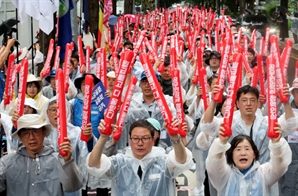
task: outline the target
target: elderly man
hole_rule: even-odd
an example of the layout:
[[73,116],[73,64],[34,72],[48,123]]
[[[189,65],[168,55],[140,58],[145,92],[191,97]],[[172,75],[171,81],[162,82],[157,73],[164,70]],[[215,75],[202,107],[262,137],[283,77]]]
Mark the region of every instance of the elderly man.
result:
[[[149,122],[145,120],[139,120],[134,122],[131,126],[129,131],[130,141],[130,146],[125,155],[121,154],[114,156],[108,157],[102,154],[105,144],[110,136],[104,134],[106,124],[104,120],[102,120],[99,127],[99,131],[101,131],[101,135],[96,145],[88,156],[87,161],[89,173],[98,177],[112,179],[112,196],[131,195],[141,195],[145,196],[154,195],[161,195],[166,196],[171,195],[175,195],[175,178],[180,174],[188,169],[192,166],[192,156],[190,151],[184,147],[178,134],[175,134],[170,137],[174,147],[174,150],[167,155],[163,149],[154,147],[154,132],[155,130]],[[171,125],[174,127],[180,126],[178,120],[174,118]]]
[[72,148],[70,144],[69,139],[65,137],[65,141],[59,145],[59,150],[65,151],[68,155],[62,157],[54,151],[53,147],[48,145],[44,144],[44,138],[50,134],[51,130],[49,124],[43,122],[43,120],[41,116],[37,114],[28,114],[18,118],[17,125],[18,129],[12,136],[12,138],[18,138],[23,144],[16,153],[12,153],[0,159],[0,191],[6,190],[8,195],[41,195],[46,196],[59,195],[63,196],[63,191],[75,191],[81,188],[83,178],[72,158]]

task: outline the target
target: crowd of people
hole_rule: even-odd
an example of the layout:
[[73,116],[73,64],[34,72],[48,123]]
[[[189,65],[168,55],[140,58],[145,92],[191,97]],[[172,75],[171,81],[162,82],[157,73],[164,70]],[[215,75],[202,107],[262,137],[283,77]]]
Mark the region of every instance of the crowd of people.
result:
[[[13,96],[11,103],[7,105],[2,102],[0,106],[1,138],[5,144],[2,148],[3,154],[0,160],[0,191],[9,195],[88,195],[89,189],[96,190],[96,195],[119,195],[170,196],[176,194],[176,177],[187,170],[196,168],[196,184],[193,195],[294,195],[298,192],[297,183],[297,157],[295,152],[298,140],[296,131],[298,127],[298,79],[294,80],[291,87],[285,83],[279,91],[289,99],[285,102],[278,101],[276,114],[279,118],[273,128],[277,137],[269,138],[267,132],[269,128],[268,111],[268,97],[260,92],[260,80],[257,86],[252,85],[253,73],[245,68],[245,60],[251,70],[258,65],[257,54],[263,54],[262,62],[264,70],[265,88],[269,84],[266,57],[272,55],[270,46],[265,53],[258,47],[250,47],[256,34],[240,34],[238,27],[220,15],[212,22],[213,10],[193,8],[189,7],[180,14],[174,10],[157,11],[141,16],[141,20],[127,23],[120,17],[125,27],[122,32],[120,22],[108,42],[106,61],[107,65],[106,74],[105,98],[112,97],[119,71],[119,64],[124,61],[121,54],[132,50],[137,57],[127,77],[121,98],[123,102],[131,77],[136,76],[138,81],[130,102],[123,127],[118,127],[115,122],[110,124],[105,121],[105,112],[99,110],[96,101],[93,97],[90,106],[90,121],[86,127],[82,126],[86,80],[87,75],[93,77],[93,86],[103,82],[96,75],[96,59],[99,51],[96,39],[88,26],[88,31],[83,33],[84,52],[87,45],[93,50],[90,72],[81,65],[78,50],[71,52],[66,108],[67,136],[62,144],[58,144],[59,132],[58,102],[56,84],[56,70],[52,69],[47,77],[43,78],[36,71],[32,73],[32,67],[36,66],[35,61],[30,66],[25,89],[24,114],[19,116],[17,105],[18,97]],[[232,135],[226,135],[225,114],[228,110],[231,91],[228,76],[224,76],[225,82],[221,103],[213,100],[213,96],[222,90],[218,82],[223,61],[224,51],[218,47],[228,36],[232,41],[228,56],[228,68],[233,64],[233,55],[243,52],[244,63],[240,65],[241,76],[239,85],[234,94],[236,102],[231,125]],[[169,122],[164,119],[163,110],[158,103],[148,77],[139,58],[140,53],[146,53],[154,70],[156,81],[161,88],[168,107],[173,117]],[[0,96],[5,98],[5,81],[8,59],[16,39],[10,38],[5,46],[0,48]],[[175,61],[179,70],[184,112],[184,122],[179,121],[177,114],[178,108],[173,99],[174,93],[172,69]],[[193,83],[199,64],[206,70],[208,97],[204,90],[202,80]],[[177,58],[173,58],[173,45],[172,41],[174,36],[184,45],[181,51],[176,43]],[[116,140],[104,130],[111,126],[114,133],[122,129],[121,139]],[[144,32],[149,44],[137,49],[137,44]],[[172,134],[169,130],[169,126],[182,131]],[[37,51],[35,56],[23,55],[29,58],[41,58]],[[87,141],[81,141],[81,133],[88,137]],[[195,51],[202,50],[202,59],[199,55]],[[113,43],[122,37],[119,45]],[[179,134],[186,131],[186,135]],[[62,69],[65,63],[61,62]],[[186,20],[181,23],[181,18]],[[155,60],[154,53],[158,56]]]

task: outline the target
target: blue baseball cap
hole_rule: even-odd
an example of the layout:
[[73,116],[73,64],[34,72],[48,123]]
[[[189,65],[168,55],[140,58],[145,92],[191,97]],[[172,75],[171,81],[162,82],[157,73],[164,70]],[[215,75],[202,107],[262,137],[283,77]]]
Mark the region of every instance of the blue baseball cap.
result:
[[50,75],[48,75],[45,79],[46,81],[50,83],[50,78],[55,78],[56,76],[56,70],[55,69],[50,71]]
[[[147,77],[145,73],[145,71],[143,71],[141,75],[141,79],[139,80],[143,80],[148,78]],[[155,71],[155,74],[158,81],[161,82],[161,78],[158,72]]]

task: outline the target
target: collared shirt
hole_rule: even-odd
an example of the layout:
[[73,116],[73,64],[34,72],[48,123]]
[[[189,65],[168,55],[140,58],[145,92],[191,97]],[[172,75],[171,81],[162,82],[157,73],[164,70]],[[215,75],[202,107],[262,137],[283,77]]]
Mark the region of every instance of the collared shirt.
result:
[[148,111],[150,118],[152,114],[155,110],[157,105],[155,101],[155,100],[150,104],[148,104],[142,97],[142,101],[144,108]]

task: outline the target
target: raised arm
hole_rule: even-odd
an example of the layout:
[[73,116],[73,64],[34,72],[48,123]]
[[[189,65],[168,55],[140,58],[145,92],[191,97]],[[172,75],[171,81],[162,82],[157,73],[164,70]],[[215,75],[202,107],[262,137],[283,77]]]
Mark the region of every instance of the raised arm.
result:
[[[173,144],[175,154],[175,158],[178,163],[183,164],[186,162],[187,156],[186,150],[184,145],[183,144],[179,135],[178,134],[174,134],[176,135],[170,136],[170,138]],[[172,125],[174,127],[179,127],[179,122],[177,118],[173,118],[171,126]]]
[[[108,135],[101,134],[98,140],[91,153],[90,154],[89,161],[88,163],[89,167],[93,167],[100,168],[101,164],[101,155],[102,157],[104,147],[106,142],[108,141],[109,137]],[[105,129],[106,124],[104,120],[101,120],[99,127],[98,126],[99,131]]]
[[[285,115],[285,119],[287,120],[291,118],[295,117],[294,111],[293,110],[288,100],[287,102],[283,103],[284,107]],[[290,93],[289,88],[286,84],[283,89],[283,92],[286,96],[290,96]]]
[[231,145],[227,142],[229,138],[230,137],[224,137],[223,134],[224,129],[221,125],[220,129],[219,134],[218,133],[219,138],[216,138],[212,144],[209,151],[206,161],[206,167],[210,181],[217,190],[218,192],[221,191],[226,184],[229,178],[231,169],[229,165],[227,164],[226,159],[225,152],[229,149]]
[[[209,105],[204,114],[204,115],[203,119],[204,123],[211,123],[213,120],[214,116],[214,112],[216,108],[217,103],[212,100],[214,99],[212,99]],[[219,88],[218,85],[215,85],[212,92],[212,96],[215,93],[219,92]]]
[[265,181],[268,186],[270,186],[277,182],[284,174],[288,169],[288,167],[290,164],[292,160],[292,152],[287,142],[281,135],[282,132],[280,128],[280,125],[276,124],[278,125],[274,128],[277,134],[279,134],[279,138],[272,138],[270,142],[269,141],[270,157],[270,161],[260,166],[260,170],[261,170],[264,176]]
[[11,47],[14,45],[15,41],[14,37],[13,39],[8,39],[7,44],[5,47],[5,48],[2,52],[1,54],[0,52],[0,70],[2,70],[4,65],[4,63],[9,55]]

